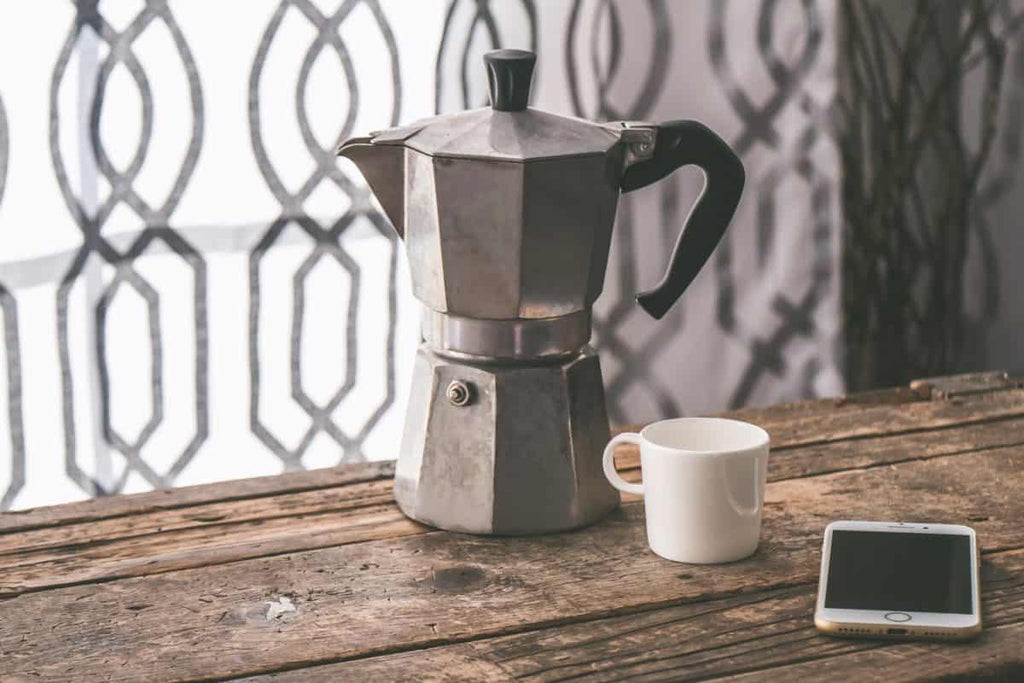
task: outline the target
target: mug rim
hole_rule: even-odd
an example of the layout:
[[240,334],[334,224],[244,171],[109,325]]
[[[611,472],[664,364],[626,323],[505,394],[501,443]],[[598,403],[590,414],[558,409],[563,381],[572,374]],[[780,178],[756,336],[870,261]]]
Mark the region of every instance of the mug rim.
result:
[[[748,422],[731,418],[717,417],[678,417],[658,421],[648,424],[640,430],[639,435],[644,443],[668,451],[697,455],[712,455],[739,453],[770,447],[770,436],[766,430],[758,425]],[[698,449],[687,449],[661,442],[650,437],[649,430],[660,425],[675,423],[695,423],[693,422],[716,423],[730,423],[736,426],[741,426],[745,429],[753,431],[757,437],[757,441],[737,448]]]

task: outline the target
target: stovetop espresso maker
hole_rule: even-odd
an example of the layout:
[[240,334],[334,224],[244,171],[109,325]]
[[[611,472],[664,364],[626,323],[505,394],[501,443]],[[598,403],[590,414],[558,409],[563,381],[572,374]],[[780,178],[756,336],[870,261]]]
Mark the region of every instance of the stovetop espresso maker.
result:
[[594,522],[618,505],[619,495],[604,478],[600,455],[610,436],[598,355],[590,346],[592,305],[602,291],[618,195],[646,186],[687,164],[701,167],[707,182],[671,255],[668,270],[655,288],[637,295],[638,304],[656,319],[664,315],[694,278],[719,241],[737,206],[744,182],[743,165],[727,144],[702,124],[692,121],[594,123],[527,108],[535,55],[521,50],[496,50],[485,55],[492,107],[432,118],[347,141],[337,151],[359,168],[407,248],[414,295],[423,305],[422,331],[395,478],[395,497],[405,515],[435,527],[482,534],[529,534],[565,530]]

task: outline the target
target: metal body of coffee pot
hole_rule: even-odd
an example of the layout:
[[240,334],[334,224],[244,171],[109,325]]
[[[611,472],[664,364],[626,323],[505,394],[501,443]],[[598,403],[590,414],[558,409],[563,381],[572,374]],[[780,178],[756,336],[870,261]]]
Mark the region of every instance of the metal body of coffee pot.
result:
[[492,107],[432,118],[344,142],[338,150],[360,169],[407,248],[414,296],[423,304],[422,340],[415,363],[408,411],[396,470],[395,495],[406,515],[439,528],[477,533],[520,534],[565,530],[594,522],[618,504],[618,495],[602,476],[601,453],[609,435],[599,361],[590,345],[592,305],[602,290],[619,194],[648,185],[684,165],[695,164],[706,171],[706,185],[672,254],[666,275],[654,289],[637,295],[639,305],[659,319],[694,278],[718,242],[735,210],[744,182],[743,166],[727,145],[702,124],[686,120],[657,125],[640,122],[593,123],[527,108],[535,56],[523,50],[500,50],[486,54]]

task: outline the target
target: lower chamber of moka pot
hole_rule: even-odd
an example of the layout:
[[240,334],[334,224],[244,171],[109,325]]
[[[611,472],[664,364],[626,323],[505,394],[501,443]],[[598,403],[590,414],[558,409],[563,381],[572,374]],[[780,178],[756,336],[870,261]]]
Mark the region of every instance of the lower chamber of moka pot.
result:
[[439,355],[423,343],[417,352],[404,434],[396,468],[395,495],[402,512],[415,520],[446,530],[481,534],[518,535],[548,533],[577,528],[599,520],[619,504],[619,495],[604,478],[601,462],[602,451],[610,437],[599,360],[591,347],[563,360],[533,364],[469,363]]

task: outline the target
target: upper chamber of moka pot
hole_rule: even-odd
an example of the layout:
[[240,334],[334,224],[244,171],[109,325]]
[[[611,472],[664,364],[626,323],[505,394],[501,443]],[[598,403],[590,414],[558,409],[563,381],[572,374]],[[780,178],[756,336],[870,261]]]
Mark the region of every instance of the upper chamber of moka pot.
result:
[[492,107],[445,115],[349,141],[338,152],[357,163],[398,232],[407,243],[414,295],[429,308],[450,315],[481,319],[532,319],[557,317],[588,310],[602,290],[622,172],[630,162],[652,156],[656,126],[602,125],[527,108],[535,55],[521,50],[500,50],[486,54]]
[[[733,215],[744,185],[743,165],[725,142],[703,124],[682,119],[657,125],[640,122],[595,123],[536,110],[527,107],[535,55],[521,50],[496,50],[485,55],[492,106],[423,120],[406,127],[390,129],[344,142],[337,152],[357,165],[407,247],[414,293],[446,326],[453,321],[517,321],[556,320],[572,316],[584,324],[574,326],[589,338],[588,311],[602,289],[618,195],[658,181],[683,165],[697,165],[705,172],[706,184],[673,251],[667,271],[655,288],[637,295],[638,304],[658,319],[673,305],[709,257]],[[484,341],[488,335],[515,337],[521,328],[502,331],[498,327],[466,329],[467,335]],[[556,336],[562,328],[553,328],[539,337]]]

